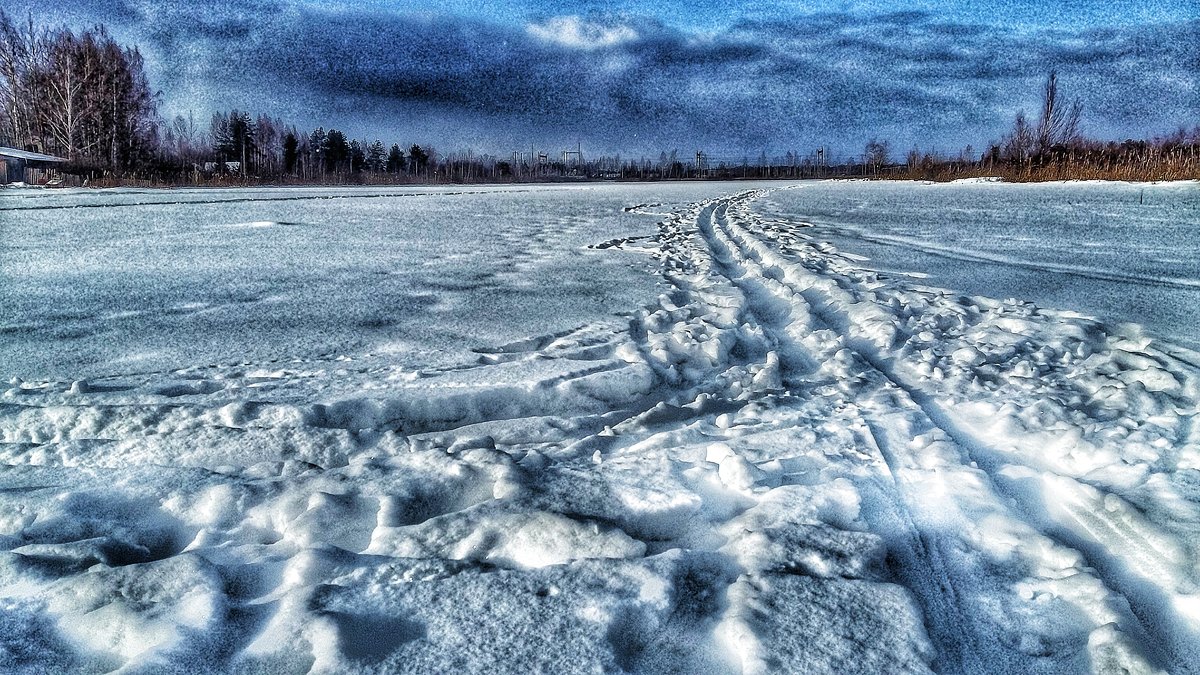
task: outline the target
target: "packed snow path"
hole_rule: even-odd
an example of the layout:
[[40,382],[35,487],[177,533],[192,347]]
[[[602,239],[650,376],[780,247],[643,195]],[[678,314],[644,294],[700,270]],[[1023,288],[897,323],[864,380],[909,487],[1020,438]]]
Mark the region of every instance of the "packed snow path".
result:
[[472,363],[413,370],[368,357],[191,368],[177,372],[76,381],[13,381],[0,406],[0,669],[21,671],[204,670],[471,672],[1200,672],[1200,430],[1200,355],[1121,327],[1016,301],[962,296],[878,274],[807,234],[804,224],[761,216],[758,189],[662,213],[657,236],[598,243],[595,248],[636,250],[659,260],[666,289],[657,304],[632,315],[485,350]]

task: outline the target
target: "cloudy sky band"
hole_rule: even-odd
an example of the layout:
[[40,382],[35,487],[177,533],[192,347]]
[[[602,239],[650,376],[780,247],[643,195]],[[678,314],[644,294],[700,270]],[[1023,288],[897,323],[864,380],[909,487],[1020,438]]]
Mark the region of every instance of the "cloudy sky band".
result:
[[203,3],[149,0],[59,5],[63,20],[102,22],[146,53],[154,83],[164,92],[164,113],[236,107],[276,113],[305,127],[338,125],[354,136],[436,140],[447,149],[472,147],[500,152],[536,143],[553,147],[583,140],[596,152],[651,153],[673,148],[724,153],[806,151],[819,143],[850,153],[871,136],[889,137],[897,147],[942,145],[945,151],[998,138],[1017,109],[1035,112],[1039,81],[1050,68],[1058,68],[1065,91],[1084,100],[1086,131],[1100,137],[1144,136],[1200,123],[1200,19],[1183,3],[1061,2],[1050,12],[1040,4],[1014,2],[998,20],[995,4],[908,2],[882,12],[846,3],[751,5],[588,3],[490,4],[485,8],[451,0],[432,12],[427,3],[320,3],[283,0]]

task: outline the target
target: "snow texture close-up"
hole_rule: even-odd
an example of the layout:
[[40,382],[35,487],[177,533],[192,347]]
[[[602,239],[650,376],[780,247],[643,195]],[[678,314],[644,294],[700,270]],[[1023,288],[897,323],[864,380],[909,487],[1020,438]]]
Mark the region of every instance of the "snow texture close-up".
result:
[[4,190],[0,200],[0,672],[810,673],[1200,673],[1200,194],[1196,184],[824,182],[233,190]]

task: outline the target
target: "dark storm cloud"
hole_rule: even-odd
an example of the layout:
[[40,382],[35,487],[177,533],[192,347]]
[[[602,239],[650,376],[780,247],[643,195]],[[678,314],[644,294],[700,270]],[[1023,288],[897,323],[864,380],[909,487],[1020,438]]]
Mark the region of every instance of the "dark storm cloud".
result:
[[422,14],[321,8],[288,2],[261,3],[125,2],[113,6],[112,16],[142,43],[170,108],[278,110],[302,125],[337,124],[357,133],[396,134],[461,133],[448,143],[475,138],[502,143],[531,138],[555,143],[581,137],[596,148],[642,151],[703,146],[723,153],[758,148],[806,148],[821,142],[852,149],[874,134],[902,143],[979,143],[998,136],[1019,107],[1034,112],[1040,81],[1049,69],[1058,67],[1066,93],[1083,98],[1088,129],[1101,135],[1141,135],[1199,121],[1200,22],[1045,31],[978,25],[913,11],[876,15],[833,13],[735,20],[715,31],[674,27],[659,20],[630,14],[544,16],[522,23]]

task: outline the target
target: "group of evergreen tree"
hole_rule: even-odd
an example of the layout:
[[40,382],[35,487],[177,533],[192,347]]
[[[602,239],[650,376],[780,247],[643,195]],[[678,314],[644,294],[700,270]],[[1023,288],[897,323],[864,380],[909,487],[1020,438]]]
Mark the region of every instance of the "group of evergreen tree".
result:
[[345,178],[360,174],[420,174],[428,169],[432,150],[413,144],[406,153],[394,142],[389,150],[382,140],[349,139],[340,129],[320,127],[310,133],[265,114],[254,117],[248,112],[235,109],[228,112],[217,112],[212,116],[207,135],[188,131],[193,125],[193,117],[178,116],[166,131],[166,142],[160,147],[157,170],[162,175],[186,178],[189,173],[210,177],[216,175],[236,175],[244,178],[314,180]]

